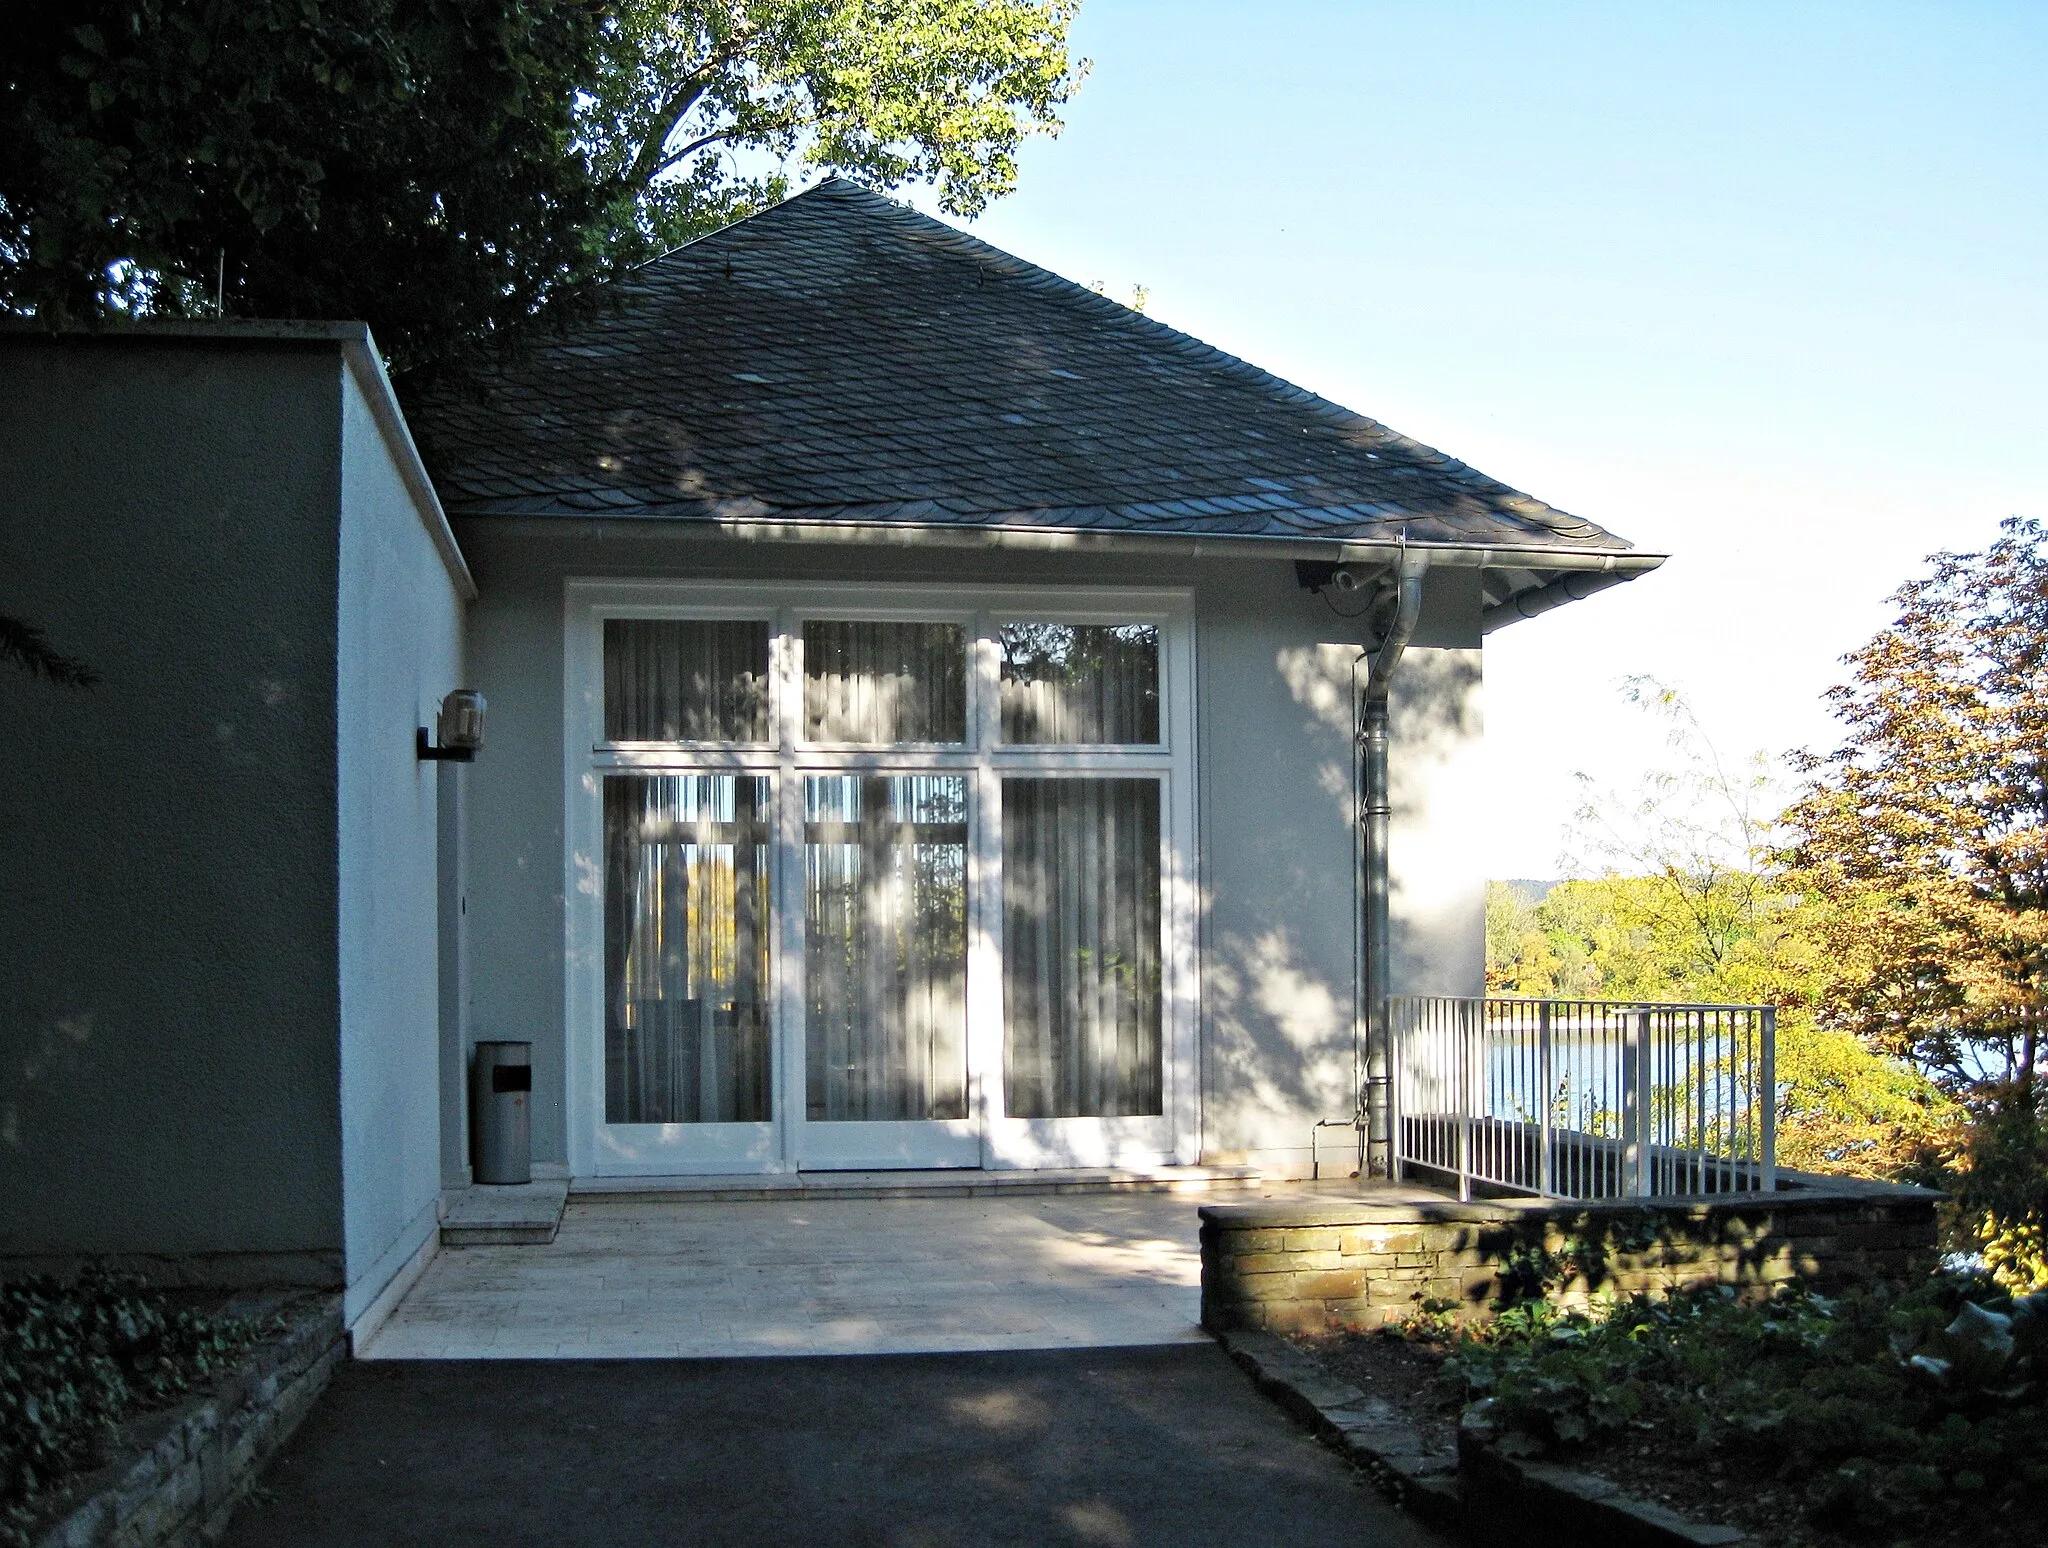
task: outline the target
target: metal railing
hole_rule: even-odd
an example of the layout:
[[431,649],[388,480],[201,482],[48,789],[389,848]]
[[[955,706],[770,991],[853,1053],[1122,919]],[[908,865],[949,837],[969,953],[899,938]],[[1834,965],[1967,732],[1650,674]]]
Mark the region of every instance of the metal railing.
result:
[[1598,1199],[1768,1191],[1775,1188],[1775,1015],[1773,1007],[1398,996],[1388,998],[1393,1060],[1393,1139],[1397,1175],[1446,1176],[1468,1200],[1475,1185],[1552,1197]]

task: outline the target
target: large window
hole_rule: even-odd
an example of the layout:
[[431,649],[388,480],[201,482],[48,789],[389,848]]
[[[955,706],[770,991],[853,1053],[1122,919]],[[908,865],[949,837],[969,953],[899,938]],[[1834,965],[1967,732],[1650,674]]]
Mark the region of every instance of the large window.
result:
[[891,593],[823,588],[806,600],[755,589],[590,583],[571,586],[572,733],[571,792],[590,844],[571,836],[572,976],[602,1008],[591,1059],[593,1143],[621,1167],[643,1170],[803,1165],[1070,1164],[1171,1153],[1191,1105],[1190,943],[1174,895],[1188,830],[1188,658],[1183,606],[1172,594],[1139,594],[1120,611],[1089,595],[1070,611],[1032,594]]
[[1162,1111],[1160,813],[1160,787],[1156,779],[1005,778],[1003,782],[1004,980],[1006,1097],[1008,1114],[1028,1118],[1156,1115]]

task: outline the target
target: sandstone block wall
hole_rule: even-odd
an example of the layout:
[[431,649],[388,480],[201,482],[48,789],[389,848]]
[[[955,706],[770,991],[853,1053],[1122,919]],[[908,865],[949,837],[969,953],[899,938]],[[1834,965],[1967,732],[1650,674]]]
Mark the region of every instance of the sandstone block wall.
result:
[[1482,1319],[1520,1273],[1539,1263],[1557,1266],[1566,1277],[1552,1297],[1570,1305],[1605,1296],[1718,1283],[1761,1292],[1799,1278],[1823,1288],[1874,1278],[1900,1278],[1930,1272],[1936,1259],[1938,1194],[1917,1188],[1797,1176],[1777,1193],[1712,1200],[1594,1203],[1515,1199],[1464,1204],[1413,1188],[1367,1188],[1354,1199],[1321,1197],[1212,1205],[1202,1208],[1203,1320],[1213,1330],[1257,1328],[1280,1333],[1362,1331],[1404,1318],[1428,1302],[1447,1304],[1462,1318]]
[[[231,1514],[268,1458],[289,1438],[349,1354],[338,1294],[283,1305],[284,1332],[250,1351],[237,1368],[178,1405],[131,1421],[110,1445],[116,1460],[62,1485],[57,1493],[37,1502],[39,1520],[28,1525],[22,1540],[40,1548],[194,1548],[220,1540]],[[230,1314],[262,1318],[280,1310],[281,1296],[258,1294],[224,1309]]]

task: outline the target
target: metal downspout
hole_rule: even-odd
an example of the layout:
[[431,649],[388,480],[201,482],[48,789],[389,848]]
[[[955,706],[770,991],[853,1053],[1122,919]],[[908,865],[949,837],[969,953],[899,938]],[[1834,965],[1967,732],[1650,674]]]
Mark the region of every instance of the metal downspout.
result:
[[1389,762],[1391,684],[1419,616],[1428,554],[1404,551],[1400,560],[1396,613],[1372,658],[1372,665],[1358,708],[1363,861],[1366,1054],[1363,1100],[1366,1134],[1366,1177],[1382,1179],[1392,1178],[1391,1083],[1392,1056],[1388,1006],[1390,985],[1389,850],[1390,815]]

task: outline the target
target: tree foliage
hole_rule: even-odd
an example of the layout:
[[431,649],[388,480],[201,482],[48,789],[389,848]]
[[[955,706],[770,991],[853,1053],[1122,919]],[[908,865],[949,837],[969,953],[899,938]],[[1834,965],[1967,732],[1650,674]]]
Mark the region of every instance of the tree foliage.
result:
[[1684,887],[1660,875],[1611,875],[1562,881],[1534,902],[1497,883],[1488,889],[1488,986],[1491,993],[1547,998],[1772,1004],[1778,1008],[1779,1158],[1787,1166],[1874,1176],[1927,1177],[1937,1168],[1959,1114],[1953,1103],[1910,1063],[1869,1048],[1850,1033],[1820,1023],[1820,945],[1812,907],[1767,872],[1761,870],[1708,887],[1695,876]]
[[1570,838],[1572,867],[1584,873],[1647,878],[1649,884],[1631,892],[1636,922],[1659,942],[1661,966],[1641,966],[1651,990],[1659,976],[1714,989],[1722,998],[1770,998],[1776,986],[1771,965],[1792,939],[1777,925],[1787,903],[1760,862],[1769,841],[1780,796],[1769,758],[1757,753],[1738,766],[1728,764],[1680,692],[1649,677],[1624,679],[1623,698],[1663,724],[1669,762],[1647,772],[1634,792],[1597,792],[1586,775],[1578,775],[1583,796]]
[[147,314],[366,319],[400,369],[487,347],[538,314],[588,296],[591,280],[783,197],[790,167],[843,171],[881,189],[930,180],[947,210],[972,215],[1013,186],[1021,138],[1058,129],[1058,112],[1086,67],[1067,55],[1068,0],[288,0],[85,0],[64,6],[10,6],[0,66],[0,309],[57,326]]
[[2014,518],[1985,551],[1932,555],[1929,572],[1895,593],[1896,619],[1848,659],[1852,678],[1830,694],[1847,735],[1831,755],[1804,757],[1810,787],[1788,813],[1787,878],[1811,899],[1823,968],[1818,1000],[1826,1024],[1914,1061],[1956,1095],[1970,1113],[1946,1175],[1959,1223],[2001,1281],[2019,1290],[2048,1286],[2048,1132],[2040,1106],[2044,1019],[2048,1019],[2048,533],[2038,521]]
[[1488,898],[1488,991],[1542,997],[1770,1004],[1778,1008],[1779,1155],[1788,1166],[1886,1176],[1925,1175],[1936,1165],[1959,1112],[1915,1067],[1824,1021],[1820,1010],[1827,976],[1819,910],[1771,864],[1780,787],[1767,759],[1726,762],[1680,694],[1648,679],[1630,679],[1623,688],[1629,700],[1665,723],[1670,760],[1630,792],[1588,790],[1574,827],[1572,866],[1588,875],[1559,883],[1535,901],[1495,883]]
[[576,149],[575,95],[597,66],[601,29],[589,6],[564,0],[89,0],[80,6],[17,7],[0,73],[0,295],[7,309],[58,325],[142,314],[366,318],[401,368],[478,342],[531,315],[592,272],[605,200]]
[[2026,1101],[2040,1078],[2044,1014],[2048,1014],[2048,534],[2038,522],[2014,518],[1984,552],[1933,555],[1930,573],[1895,593],[1896,620],[1849,658],[1853,679],[1829,695],[1847,734],[1839,750],[1803,760],[1812,785],[1788,813],[1790,881],[1820,902],[1827,1020],[1880,1047],[1908,1056],[1958,1091],[1992,1080],[2015,1088]]
[[1058,113],[1086,69],[1068,56],[1066,37],[1076,6],[1059,0],[623,0],[607,20],[603,63],[580,114],[595,173],[618,198],[615,246],[628,255],[672,246],[784,197],[788,163],[849,174],[885,190],[917,180],[936,184],[943,209],[970,217],[1016,184],[1018,145],[1029,132],[1058,133]]

